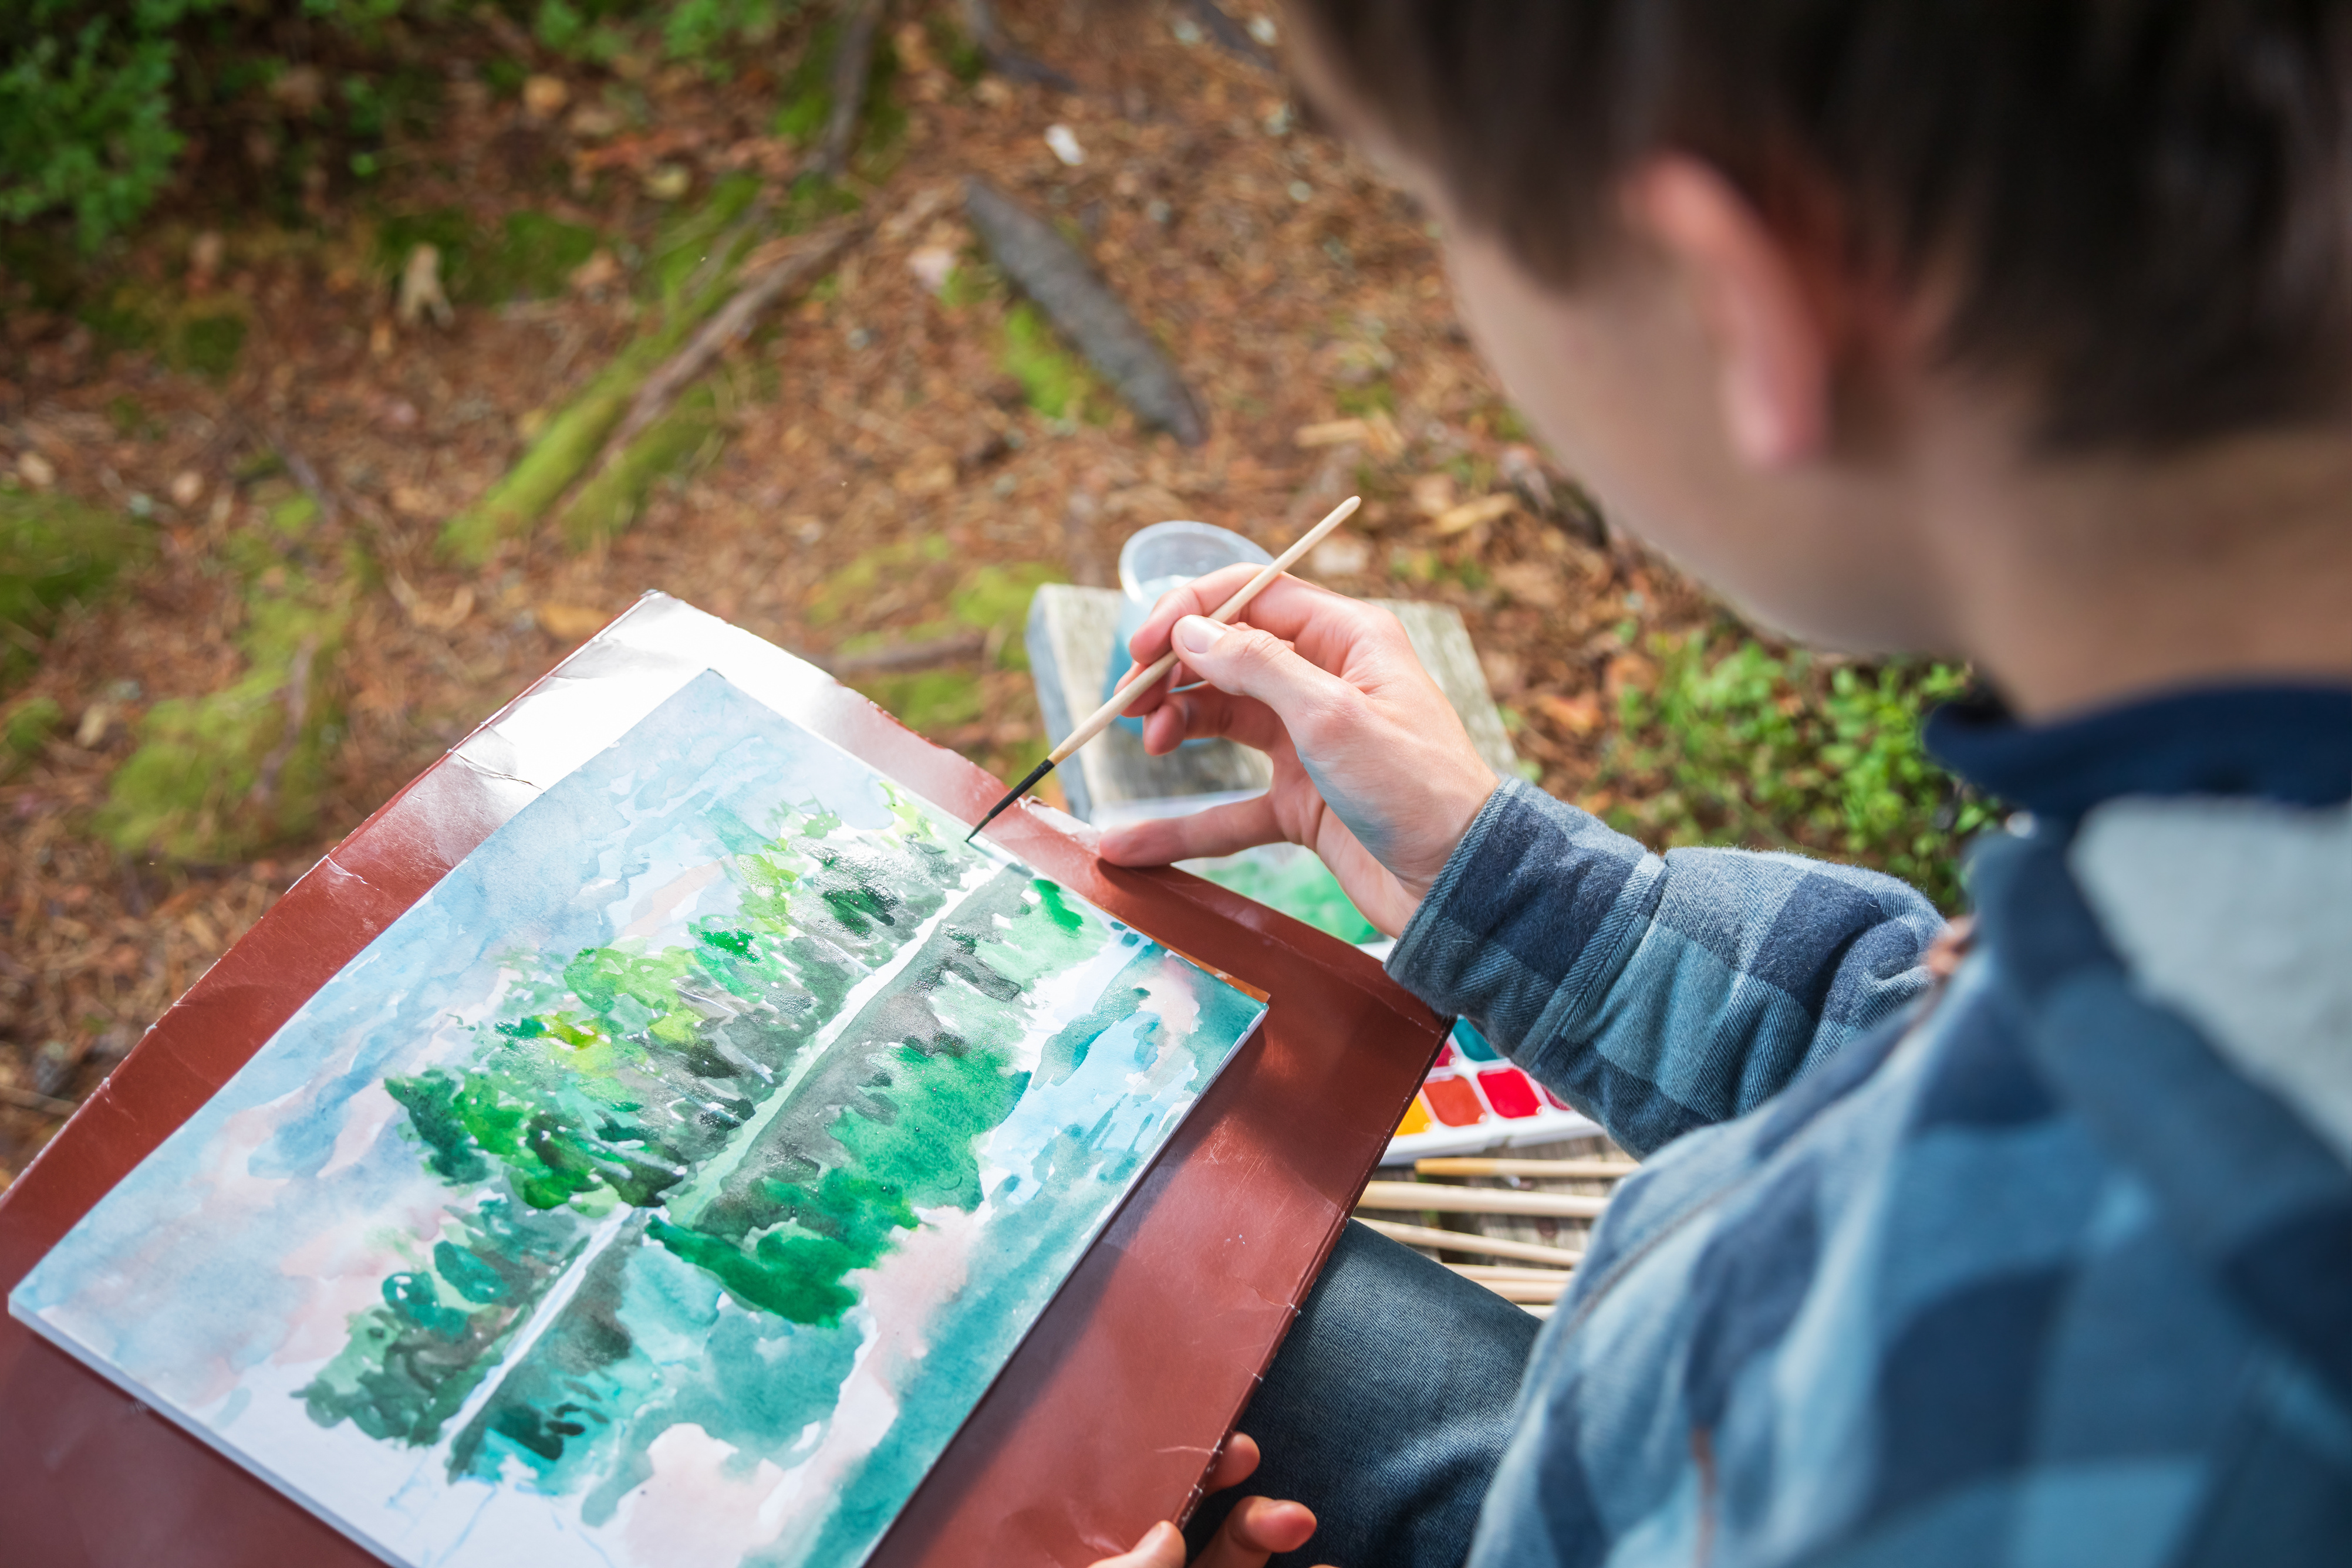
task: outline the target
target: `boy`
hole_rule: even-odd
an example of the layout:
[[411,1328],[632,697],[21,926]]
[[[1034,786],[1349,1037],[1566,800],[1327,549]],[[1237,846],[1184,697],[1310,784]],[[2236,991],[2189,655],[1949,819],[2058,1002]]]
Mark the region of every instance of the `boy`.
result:
[[[2019,814],[1972,855],[1973,940],[1891,879],[1785,855],[1643,851],[1581,812],[1486,772],[1384,616],[1286,580],[1227,632],[1199,617],[1231,584],[1172,594],[1133,643],[1139,659],[1172,641],[1206,688],[1146,699],[1148,744],[1227,733],[1274,755],[1267,798],[1105,836],[1106,859],[1145,865],[1284,838],[1313,845],[1395,946],[1390,970],[1442,1013],[1461,1012],[1643,1157],[1542,1332],[1423,1260],[1351,1228],[1212,1480],[1267,1490],[1195,1529],[1201,1563],[1389,1563],[2292,1564],[2352,1562],[2352,5],[2307,0],[1293,0],[1308,86],[1441,219],[1464,315],[1526,413],[1618,517],[1762,622],[1831,646],[1969,659],[2001,700],[1935,716],[1930,747]],[[1185,1544],[1162,1525],[1116,1564],[1177,1568]]]

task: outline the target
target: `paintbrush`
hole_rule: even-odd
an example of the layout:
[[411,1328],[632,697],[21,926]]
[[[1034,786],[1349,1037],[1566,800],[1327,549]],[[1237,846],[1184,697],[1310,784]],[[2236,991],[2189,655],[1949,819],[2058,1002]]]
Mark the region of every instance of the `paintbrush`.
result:
[[[1035,768],[1003,796],[972,829],[967,842],[1037,784],[1057,766],[1108,727],[1135,699],[1173,667],[1179,655],[1173,648],[1130,676],[1106,703],[1077,726]],[[1208,618],[1221,624],[1230,624],[1260,591],[1340,526],[1360,505],[1360,497],[1350,497],[1251,579]]]

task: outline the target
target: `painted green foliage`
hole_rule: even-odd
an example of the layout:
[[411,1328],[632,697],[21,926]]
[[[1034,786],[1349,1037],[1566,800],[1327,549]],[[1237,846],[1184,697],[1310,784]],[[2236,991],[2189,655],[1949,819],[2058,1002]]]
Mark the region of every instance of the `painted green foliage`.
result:
[[[664,1249],[753,1312],[818,1329],[836,1323],[857,1299],[845,1277],[878,1261],[925,1210],[980,1205],[979,1140],[1011,1113],[1027,1080],[1010,1067],[1026,985],[1097,941],[1056,890],[942,838],[921,810],[896,797],[890,827],[862,831],[823,811],[797,812],[729,863],[740,896],[733,913],[696,922],[689,943],[656,951],[627,944],[591,948],[554,961],[515,955],[517,1002],[466,1061],[386,1082],[425,1166],[454,1189],[484,1196],[354,1321],[348,1347],[306,1393],[313,1417],[420,1445],[436,1440],[557,1278],[648,1245]],[[496,1470],[493,1434],[551,1466],[576,1437],[544,1371],[511,1376],[453,1441],[452,1469]],[[546,1336],[572,1382],[624,1364],[631,1344],[611,1311],[623,1281],[582,1290]],[[895,961],[899,969],[858,1005],[851,991]]]

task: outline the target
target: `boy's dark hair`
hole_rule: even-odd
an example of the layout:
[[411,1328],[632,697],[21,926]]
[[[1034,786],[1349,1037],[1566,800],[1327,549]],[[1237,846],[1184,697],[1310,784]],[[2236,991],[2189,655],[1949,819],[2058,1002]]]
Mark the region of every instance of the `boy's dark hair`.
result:
[[1719,167],[1784,234],[1837,246],[1846,264],[1909,282],[1949,272],[1960,292],[1947,346],[1956,361],[2031,377],[2050,447],[2160,449],[2252,428],[2340,415],[2352,382],[2352,0],[1290,0],[1290,9],[1358,106],[1443,180],[1466,222],[1496,235],[1536,275],[1564,285],[1607,241],[1615,179],[1646,152],[1678,148]]

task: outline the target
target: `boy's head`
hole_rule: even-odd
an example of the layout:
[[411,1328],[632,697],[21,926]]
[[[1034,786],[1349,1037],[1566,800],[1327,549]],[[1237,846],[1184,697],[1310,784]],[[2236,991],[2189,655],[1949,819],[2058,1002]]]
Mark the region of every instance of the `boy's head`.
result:
[[[1532,419],[1634,524],[1756,611],[1797,632],[1848,644],[1987,652],[1940,589],[1963,546],[1924,514],[1992,473],[2078,501],[2105,476],[2197,465],[2208,455],[2315,433],[2331,444],[2352,397],[2352,5],[2292,0],[1290,0],[1311,89],[1436,209],[1469,323]],[[2111,547],[2086,518],[2082,539],[2042,538],[2041,549]],[[2140,543],[2161,551],[2166,522],[2149,517]]]

